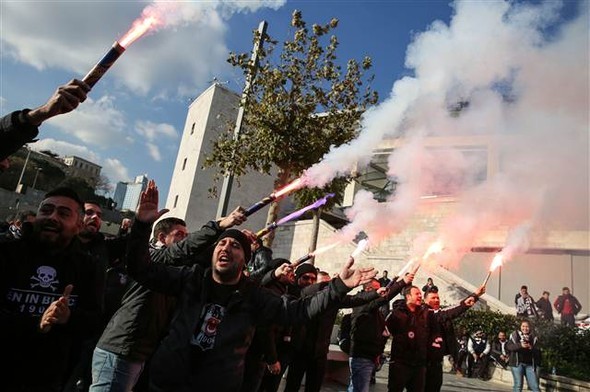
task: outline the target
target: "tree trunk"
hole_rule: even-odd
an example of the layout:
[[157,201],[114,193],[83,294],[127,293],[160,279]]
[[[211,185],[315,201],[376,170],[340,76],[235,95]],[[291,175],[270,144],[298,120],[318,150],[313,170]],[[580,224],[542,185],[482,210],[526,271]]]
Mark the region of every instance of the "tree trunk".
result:
[[[266,225],[267,226],[272,223],[277,221],[278,216],[280,209],[280,200],[276,200],[270,204],[267,216]],[[275,181],[275,190],[281,188],[285,186],[289,183],[289,179],[290,171],[286,170],[279,171],[277,179]],[[271,248],[274,240],[275,234],[273,229],[269,234],[265,236],[263,242],[265,246]]]
[[[319,231],[319,225],[322,211],[322,207],[312,211],[313,214],[312,231],[310,239],[310,243],[308,253],[310,253],[316,250],[317,246]],[[313,258],[310,261],[313,265],[315,258]]]

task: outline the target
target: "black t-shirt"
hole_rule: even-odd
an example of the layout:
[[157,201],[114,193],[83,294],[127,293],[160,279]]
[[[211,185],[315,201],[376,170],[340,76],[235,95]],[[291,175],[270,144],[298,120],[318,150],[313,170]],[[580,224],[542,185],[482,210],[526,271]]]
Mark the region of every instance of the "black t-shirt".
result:
[[204,352],[215,347],[215,343],[218,327],[224,318],[229,300],[232,294],[237,289],[237,285],[223,285],[211,280],[207,301],[203,308],[201,314],[200,321],[191,339],[191,344],[197,348],[197,352]]

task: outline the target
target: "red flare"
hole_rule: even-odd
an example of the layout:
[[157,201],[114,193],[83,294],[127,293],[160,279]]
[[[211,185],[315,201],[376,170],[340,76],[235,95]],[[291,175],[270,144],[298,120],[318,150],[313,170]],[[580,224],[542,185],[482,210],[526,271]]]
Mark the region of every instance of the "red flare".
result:
[[145,33],[161,24],[160,20],[156,16],[150,15],[152,16],[145,16],[133,22],[133,24],[129,31],[123,36],[119,42],[122,47],[126,48],[135,41],[145,34]]
[[302,178],[298,178],[289,184],[279,190],[276,191],[271,194],[276,198],[278,198],[288,194],[305,186],[305,182]]

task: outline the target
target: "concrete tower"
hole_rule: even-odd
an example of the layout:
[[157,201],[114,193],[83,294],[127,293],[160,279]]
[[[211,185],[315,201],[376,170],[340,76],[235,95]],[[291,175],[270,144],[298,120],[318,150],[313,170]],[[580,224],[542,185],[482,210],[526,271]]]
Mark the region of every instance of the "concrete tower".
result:
[[[240,96],[236,93],[215,82],[191,103],[189,108],[169,190],[166,206],[170,211],[165,217],[178,217],[185,220],[189,231],[197,230],[209,220],[215,219],[218,202],[218,198],[212,198],[208,191],[214,184],[213,180],[216,168],[202,169],[207,155],[211,150],[212,142],[216,140],[221,133],[233,128],[236,119]],[[246,208],[272,192],[274,177],[253,173],[245,176],[234,182],[228,212],[240,205]],[[264,228],[268,207],[252,215],[242,227],[255,231]],[[221,181],[216,185],[221,188]]]

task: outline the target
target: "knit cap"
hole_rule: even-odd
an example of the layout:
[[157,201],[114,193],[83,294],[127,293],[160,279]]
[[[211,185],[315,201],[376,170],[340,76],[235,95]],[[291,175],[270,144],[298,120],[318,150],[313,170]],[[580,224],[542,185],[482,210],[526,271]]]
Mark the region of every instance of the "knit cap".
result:
[[312,273],[317,276],[317,270],[312,264],[308,263],[303,263],[297,267],[295,271],[295,275],[296,281],[302,276],[307,273]]
[[251,258],[251,242],[246,235],[239,230],[235,229],[228,229],[223,232],[218,239],[217,243],[223,239],[229,237],[234,239],[238,241],[241,245],[244,251],[245,261],[247,264]]

